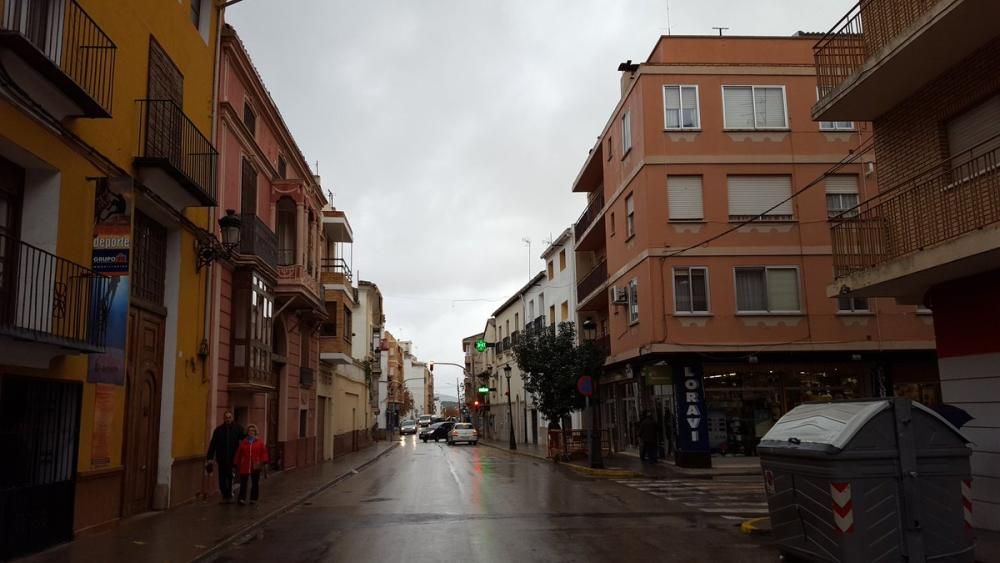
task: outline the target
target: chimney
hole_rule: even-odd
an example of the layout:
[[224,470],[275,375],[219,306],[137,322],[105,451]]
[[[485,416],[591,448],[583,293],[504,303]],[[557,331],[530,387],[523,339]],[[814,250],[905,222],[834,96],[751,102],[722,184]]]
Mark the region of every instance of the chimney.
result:
[[621,96],[624,96],[626,92],[635,78],[635,74],[639,67],[639,64],[633,63],[630,59],[625,62],[619,64],[618,69],[622,74],[621,77]]

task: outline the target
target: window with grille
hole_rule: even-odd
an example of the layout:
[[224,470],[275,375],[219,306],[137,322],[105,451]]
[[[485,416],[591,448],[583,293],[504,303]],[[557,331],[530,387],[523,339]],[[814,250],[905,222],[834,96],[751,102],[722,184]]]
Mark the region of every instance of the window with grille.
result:
[[664,111],[664,128],[669,130],[674,129],[700,129],[700,121],[697,85],[665,85],[663,89]]
[[708,270],[704,267],[680,267],[674,269],[674,283],[675,313],[707,313],[709,309]]
[[134,231],[133,254],[133,274],[130,279],[133,296],[158,305],[163,305],[166,269],[166,252],[167,230],[141,212],[136,211]]
[[787,129],[788,125],[785,100],[785,90],[783,86],[723,86],[724,124],[724,129]]
[[745,313],[763,313],[800,312],[799,279],[798,269],[794,267],[741,267],[735,269],[737,311]]

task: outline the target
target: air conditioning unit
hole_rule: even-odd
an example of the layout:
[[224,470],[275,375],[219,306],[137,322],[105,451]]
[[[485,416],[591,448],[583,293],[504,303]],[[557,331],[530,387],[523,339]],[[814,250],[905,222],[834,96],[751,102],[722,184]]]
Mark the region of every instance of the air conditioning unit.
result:
[[626,288],[621,288],[616,286],[612,286],[609,290],[609,298],[613,304],[618,305],[624,305],[628,303],[628,294]]
[[875,171],[875,163],[873,162],[866,162],[864,167],[865,175],[868,176],[872,175]]

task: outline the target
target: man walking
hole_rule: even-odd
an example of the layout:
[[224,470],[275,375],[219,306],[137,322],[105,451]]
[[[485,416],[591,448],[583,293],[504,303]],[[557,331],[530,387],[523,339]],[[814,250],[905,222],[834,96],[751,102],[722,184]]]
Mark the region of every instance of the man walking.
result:
[[211,473],[213,461],[218,474],[219,485],[223,504],[232,502],[233,468],[234,459],[241,441],[244,437],[244,430],[234,422],[233,412],[227,411],[224,414],[224,422],[215,429],[212,436],[207,454],[206,469]]

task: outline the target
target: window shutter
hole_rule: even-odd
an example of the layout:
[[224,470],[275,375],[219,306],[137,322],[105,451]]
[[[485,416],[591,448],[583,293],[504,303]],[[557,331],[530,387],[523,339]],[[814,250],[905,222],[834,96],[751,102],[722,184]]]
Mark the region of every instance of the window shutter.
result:
[[703,218],[702,177],[698,176],[668,176],[668,194],[669,218],[673,220],[699,220]]
[[775,87],[770,87],[766,88],[756,88],[754,92],[754,102],[756,114],[756,126],[759,128],[782,128],[786,127],[786,123],[784,109],[784,94],[783,89]]
[[[729,217],[746,217],[760,215],[773,206],[791,196],[791,180],[789,176],[728,176]],[[789,199],[767,214],[769,216],[784,216],[789,218],[793,216],[793,202]]]
[[725,128],[730,129],[750,129],[754,128],[754,111],[753,96],[751,87],[738,87],[728,86],[723,88]]
[[771,268],[766,271],[767,277],[768,311],[796,311],[800,310],[799,299],[799,286],[797,270],[790,268]]
[[858,194],[858,178],[854,175],[832,175],[826,177],[825,181],[826,185],[826,192],[829,194]]
[[[1000,148],[1000,139],[994,138],[1000,135],[1000,96],[996,96],[948,122],[947,127],[950,156],[959,156],[958,163],[967,162],[972,159]],[[970,155],[961,155],[975,149]]]

